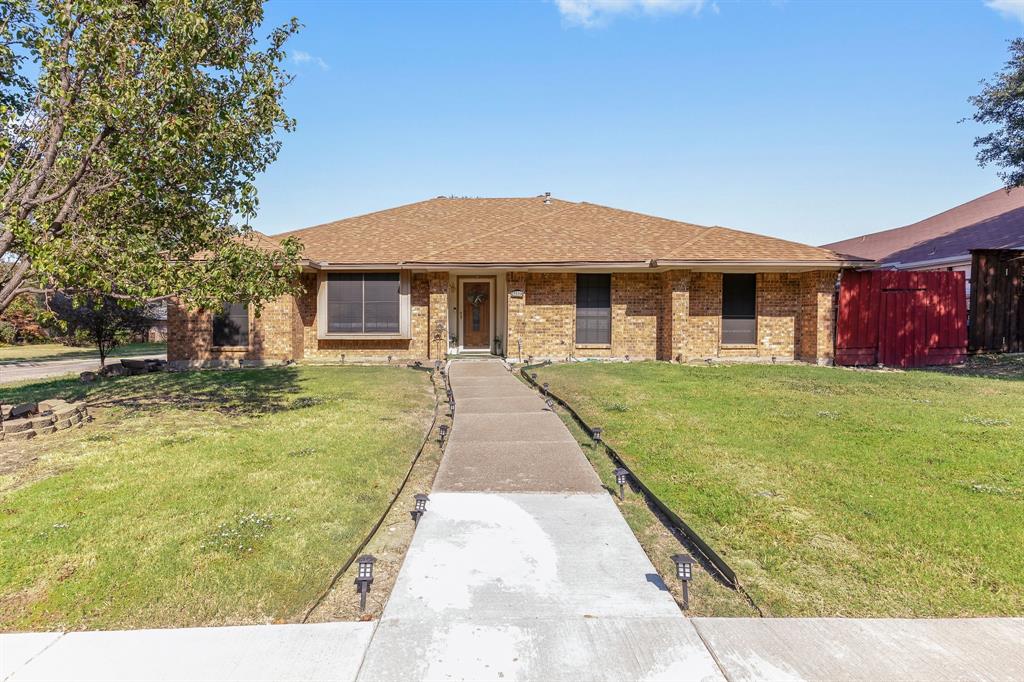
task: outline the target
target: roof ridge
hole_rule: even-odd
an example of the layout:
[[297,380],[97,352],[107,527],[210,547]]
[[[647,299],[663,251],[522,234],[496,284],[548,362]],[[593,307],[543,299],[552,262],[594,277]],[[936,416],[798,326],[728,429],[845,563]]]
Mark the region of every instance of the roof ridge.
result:
[[[528,218],[515,223],[500,226],[488,231],[482,232],[462,241],[453,243],[447,244],[442,248],[438,249],[424,255],[422,259],[427,259],[432,257],[436,254],[445,252],[457,247],[476,241],[482,238],[488,237],[498,232],[523,225],[531,222],[535,218]],[[548,217],[562,213],[580,205],[580,203],[566,201],[568,205],[549,214]],[[565,200],[556,199],[556,201],[565,201]]]
[[708,227],[702,226],[696,226],[703,228],[700,232],[689,239],[680,244],[679,248],[684,248],[692,245],[712,233],[724,229],[719,226],[712,226]]

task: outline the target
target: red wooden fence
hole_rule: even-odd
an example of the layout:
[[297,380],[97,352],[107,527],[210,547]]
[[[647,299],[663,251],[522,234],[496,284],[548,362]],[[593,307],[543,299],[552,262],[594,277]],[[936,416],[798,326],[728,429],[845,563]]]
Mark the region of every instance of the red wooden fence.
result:
[[836,363],[842,365],[870,365],[881,364],[903,368],[930,365],[956,364],[963,361],[967,351],[967,311],[964,273],[944,271],[886,271],[845,271],[841,278],[836,340]]

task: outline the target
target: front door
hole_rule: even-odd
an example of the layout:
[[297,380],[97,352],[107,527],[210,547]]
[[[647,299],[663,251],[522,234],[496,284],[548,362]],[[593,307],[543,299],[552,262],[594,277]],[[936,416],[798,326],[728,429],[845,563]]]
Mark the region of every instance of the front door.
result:
[[483,350],[490,350],[490,282],[463,282],[463,333],[462,337],[464,349]]

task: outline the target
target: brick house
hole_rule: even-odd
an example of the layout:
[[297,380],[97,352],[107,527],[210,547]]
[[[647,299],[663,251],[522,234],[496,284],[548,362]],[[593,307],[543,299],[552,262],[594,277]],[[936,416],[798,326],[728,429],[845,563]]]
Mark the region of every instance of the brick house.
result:
[[517,359],[619,358],[685,361],[713,358],[831,363],[833,348],[833,293],[840,268],[864,263],[832,251],[722,227],[704,227],[596,205],[544,197],[493,199],[438,198],[287,233],[305,243],[301,295],[272,300],[257,319],[244,304],[226,304],[223,311],[191,311],[172,304],[168,312],[168,359],[179,365],[223,365],[290,361],[428,361],[456,353],[492,354]]

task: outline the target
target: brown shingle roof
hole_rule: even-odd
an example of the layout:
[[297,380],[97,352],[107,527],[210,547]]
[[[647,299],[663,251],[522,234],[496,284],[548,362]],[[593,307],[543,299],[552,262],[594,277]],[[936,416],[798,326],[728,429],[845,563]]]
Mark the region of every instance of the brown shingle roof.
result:
[[305,258],[327,264],[483,265],[487,264],[528,265],[592,263],[707,262],[802,263],[840,266],[845,259],[825,249],[721,227],[706,227],[583,202],[578,203],[552,199],[546,204],[543,198],[458,199],[441,197],[278,235],[298,237],[305,245]]
[[1024,248],[1024,188],[1008,191],[1000,189],[921,221],[906,226],[869,234],[829,244],[824,247],[838,252],[877,260],[881,263],[913,263],[959,257],[969,260],[969,250],[979,248]]

